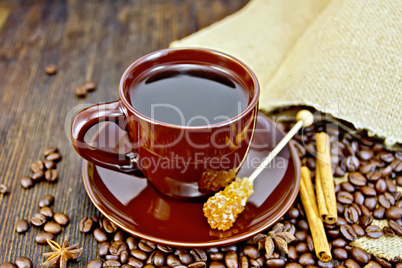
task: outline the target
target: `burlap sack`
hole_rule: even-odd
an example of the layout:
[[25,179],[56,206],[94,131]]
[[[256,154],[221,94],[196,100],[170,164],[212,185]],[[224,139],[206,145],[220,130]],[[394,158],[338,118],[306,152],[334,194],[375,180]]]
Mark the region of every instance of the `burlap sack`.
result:
[[260,107],[267,111],[282,106],[303,104],[312,106],[321,111],[328,112],[339,118],[344,119],[354,124],[356,128],[365,128],[378,135],[386,138],[388,144],[402,141],[402,96],[402,2],[393,0],[254,0],[240,11],[186,38],[172,43],[171,47],[186,46],[211,48],[231,54],[248,64],[257,74],[262,88]]

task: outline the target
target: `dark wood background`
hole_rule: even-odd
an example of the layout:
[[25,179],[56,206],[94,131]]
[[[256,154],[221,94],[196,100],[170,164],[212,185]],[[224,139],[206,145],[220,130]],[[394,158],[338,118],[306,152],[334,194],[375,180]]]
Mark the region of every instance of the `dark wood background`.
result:
[[[99,215],[86,194],[81,177],[81,161],[68,140],[69,126],[73,112],[89,105],[101,102],[112,101],[118,98],[117,87],[120,76],[128,65],[141,56],[155,50],[167,47],[171,41],[184,37],[236,11],[245,5],[248,0],[180,0],[84,1],[80,0],[60,1],[0,1],[0,183],[8,186],[10,194],[4,196],[0,194],[0,264],[6,261],[13,261],[19,256],[26,256],[33,260],[35,268],[44,260],[42,253],[50,249],[46,246],[40,246],[34,242],[34,237],[40,230],[31,226],[27,234],[16,234],[15,223],[22,218],[28,219],[39,210],[38,201],[44,194],[52,194],[57,198],[52,208],[57,212],[65,212],[71,218],[71,223],[56,240],[61,241],[63,236],[69,236],[71,242],[77,242],[84,247],[85,251],[81,262],[70,267],[82,267],[97,255],[97,244],[92,237],[81,234],[78,229],[78,223],[82,216]],[[27,191],[20,186],[20,177],[30,174],[29,165],[37,159],[42,159],[42,151],[49,146],[58,146],[64,159],[58,164],[59,180],[55,185],[43,181]],[[87,80],[92,80],[98,84],[97,90],[83,99],[78,99],[75,95],[74,88]],[[53,76],[46,75],[43,70],[47,64],[56,64],[59,72]]]

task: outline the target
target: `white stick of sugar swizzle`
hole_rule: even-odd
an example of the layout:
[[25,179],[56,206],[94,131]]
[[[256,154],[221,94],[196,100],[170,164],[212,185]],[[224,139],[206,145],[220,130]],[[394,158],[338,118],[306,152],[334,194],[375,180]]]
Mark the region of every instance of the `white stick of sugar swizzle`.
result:
[[302,127],[307,127],[313,124],[314,120],[312,113],[307,110],[301,110],[296,115],[297,122],[287,134],[283,138],[262,162],[253,172],[248,178],[236,178],[236,180],[207,200],[203,207],[204,216],[206,217],[212,229],[227,230],[232,226],[238,216],[244,209],[248,198],[253,192],[253,182],[257,177],[261,173]]

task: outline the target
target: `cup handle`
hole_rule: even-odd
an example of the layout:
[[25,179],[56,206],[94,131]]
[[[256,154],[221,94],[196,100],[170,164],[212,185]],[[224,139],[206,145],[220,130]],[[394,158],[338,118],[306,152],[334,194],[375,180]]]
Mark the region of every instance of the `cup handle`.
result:
[[105,151],[92,147],[86,143],[84,139],[85,135],[90,128],[96,124],[105,121],[110,121],[116,123],[122,130],[126,131],[125,117],[121,110],[119,101],[114,101],[116,102],[103,103],[91,106],[79,112],[73,121],[71,131],[71,141],[77,153],[87,160],[106,168],[127,173],[138,171],[138,167],[136,163],[137,159],[136,157],[130,157],[125,154],[119,154]]

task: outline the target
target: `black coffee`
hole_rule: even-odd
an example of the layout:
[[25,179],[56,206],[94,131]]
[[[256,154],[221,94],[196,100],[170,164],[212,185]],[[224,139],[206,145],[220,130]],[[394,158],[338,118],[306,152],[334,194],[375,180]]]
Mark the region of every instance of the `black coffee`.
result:
[[155,120],[167,123],[178,125],[196,126],[212,124],[227,120],[237,115],[247,107],[250,98],[246,91],[235,79],[224,72],[210,67],[191,64],[181,64],[177,65],[170,65],[155,69],[148,73],[145,77],[130,88],[129,94],[129,98],[133,107],[142,114]]

